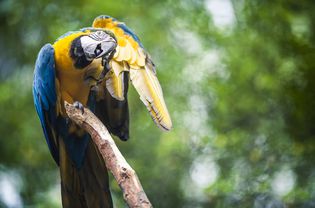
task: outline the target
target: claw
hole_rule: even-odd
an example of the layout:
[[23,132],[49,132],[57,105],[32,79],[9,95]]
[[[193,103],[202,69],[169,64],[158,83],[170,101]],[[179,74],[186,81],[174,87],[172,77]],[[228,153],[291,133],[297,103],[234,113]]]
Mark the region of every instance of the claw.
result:
[[110,70],[111,68],[109,63],[109,59],[105,57],[102,58],[102,63],[103,69],[102,73],[100,77],[100,80],[102,80]]
[[106,62],[104,66],[105,76],[107,72],[111,70],[110,69],[109,61],[106,61]]
[[73,104],[75,108],[79,109],[79,111],[80,109],[83,115],[84,113],[84,108],[83,104],[77,101],[76,100]]

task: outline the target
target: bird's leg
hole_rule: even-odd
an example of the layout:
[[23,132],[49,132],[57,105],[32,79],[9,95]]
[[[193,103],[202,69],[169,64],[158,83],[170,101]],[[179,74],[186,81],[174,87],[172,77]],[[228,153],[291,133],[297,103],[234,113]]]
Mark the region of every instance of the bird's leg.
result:
[[74,107],[80,110],[81,110],[82,114],[84,114],[84,108],[83,104],[77,101],[76,100],[73,104]]

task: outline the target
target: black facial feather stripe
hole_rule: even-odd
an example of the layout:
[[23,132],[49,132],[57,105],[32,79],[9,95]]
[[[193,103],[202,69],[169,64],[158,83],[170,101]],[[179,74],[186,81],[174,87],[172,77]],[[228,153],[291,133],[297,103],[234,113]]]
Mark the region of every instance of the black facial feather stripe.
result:
[[82,47],[80,39],[83,36],[80,36],[78,37],[72,41],[72,42],[70,50],[70,56],[74,61],[74,66],[78,69],[82,69],[89,65],[92,61],[88,61],[85,56],[84,51]]

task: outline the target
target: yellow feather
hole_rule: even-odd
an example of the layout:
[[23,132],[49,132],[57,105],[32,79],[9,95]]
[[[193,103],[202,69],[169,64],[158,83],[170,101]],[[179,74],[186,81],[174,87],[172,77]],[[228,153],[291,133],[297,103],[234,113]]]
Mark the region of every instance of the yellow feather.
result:
[[113,59],[117,59],[118,56],[120,51],[120,47],[118,45],[116,48],[116,51],[113,57]]
[[122,55],[122,60],[128,61],[129,60],[132,58],[132,49],[129,45],[131,44],[127,43],[125,47],[121,47],[122,54],[121,52],[120,55],[121,57]]
[[172,122],[164,101],[162,90],[158,80],[154,71],[154,66],[151,65],[151,62],[146,62],[148,57],[146,53],[132,37],[128,35],[111,20],[97,19],[93,22],[93,27],[100,27],[111,30],[115,35],[118,41],[118,45],[111,64],[112,68],[108,75],[107,74],[106,87],[112,96],[118,99],[123,99],[123,90],[124,84],[123,75],[124,71],[129,71],[131,81],[139,94],[141,99],[146,106],[154,122],[163,130],[170,130],[172,126]]
[[122,71],[126,71],[125,70],[123,63],[114,61],[114,60],[111,61],[111,65],[112,71],[116,74],[114,75],[119,76],[119,75]]
[[124,54],[123,56],[124,50],[125,49],[121,48],[119,49],[119,53],[118,53],[116,58],[115,59],[116,61],[121,62],[124,60]]
[[137,61],[137,65],[141,67],[145,65],[145,56],[142,50],[142,49],[139,48],[137,51],[138,56]]
[[64,70],[68,70],[70,71],[74,68],[72,60],[70,56],[69,55],[69,50],[71,46],[71,42],[76,38],[82,35],[87,34],[89,33],[85,32],[78,32],[65,37],[55,42],[53,45],[55,51],[55,55],[56,67]]
[[113,61],[112,60],[111,65],[112,70],[111,70],[107,73],[105,78],[106,82],[106,87],[111,96],[117,99],[118,100],[124,100],[124,78],[123,76],[124,66],[115,61]]
[[147,68],[135,69],[130,68],[130,78],[132,83],[136,89],[139,94],[142,101],[146,106],[151,115],[151,116],[154,121],[161,129],[166,130],[170,130],[172,126],[172,122],[165,103],[163,96],[162,90],[160,86],[159,82],[156,76],[151,69]]
[[77,70],[74,66],[74,64],[69,52],[70,50],[71,44],[74,39],[82,35],[86,35],[91,32],[87,31],[85,32],[77,32],[56,41],[53,45],[55,52],[56,74],[58,81],[58,87],[60,91],[61,98],[59,100],[61,103],[62,113],[63,109],[63,100],[72,103],[75,101],[79,101],[84,105],[88,104],[87,103],[90,88],[89,84],[84,81],[85,70]]
[[128,60],[130,64],[134,64],[136,62],[137,58],[137,54],[134,48],[133,49],[130,43],[128,44],[127,45],[127,46],[129,49],[131,53],[131,56],[129,60],[128,58]]

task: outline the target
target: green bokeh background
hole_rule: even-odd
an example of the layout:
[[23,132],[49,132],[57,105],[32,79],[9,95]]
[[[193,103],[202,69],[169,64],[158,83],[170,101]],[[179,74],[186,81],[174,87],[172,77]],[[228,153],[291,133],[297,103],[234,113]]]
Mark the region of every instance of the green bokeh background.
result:
[[[97,0],[66,0],[62,1],[32,0],[0,0],[0,207],[60,207],[59,176],[57,168],[50,155],[33,105],[31,90],[34,62],[41,46],[54,40],[65,32],[89,26],[95,17],[101,14],[110,15],[124,22],[137,33],[146,49],[150,52],[157,67],[158,75],[174,125],[171,132],[162,132],[155,126],[132,86],[129,93],[131,126],[131,140],[125,143],[116,140],[122,153],[136,171],[145,190],[154,207],[181,207],[185,208],[212,207],[274,207],[302,207],[308,208],[315,207],[315,3],[311,0],[265,0],[167,0],[163,1],[147,0],[117,0],[113,1]],[[112,178],[111,185],[115,207],[125,207],[120,189]]]

